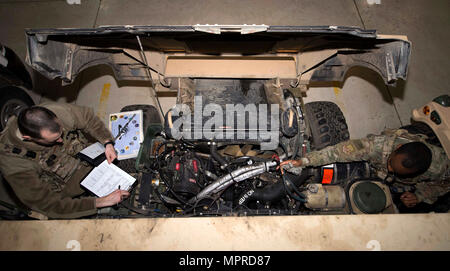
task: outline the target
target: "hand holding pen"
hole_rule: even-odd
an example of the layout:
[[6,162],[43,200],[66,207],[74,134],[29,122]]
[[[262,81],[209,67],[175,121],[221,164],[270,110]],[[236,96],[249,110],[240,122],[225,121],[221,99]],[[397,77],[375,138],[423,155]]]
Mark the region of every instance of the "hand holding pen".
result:
[[121,190],[119,185],[119,188],[110,194],[106,196],[102,197],[96,199],[95,204],[96,204],[96,208],[98,208],[116,205],[117,206],[123,199],[128,197],[130,194],[129,192],[125,190]]

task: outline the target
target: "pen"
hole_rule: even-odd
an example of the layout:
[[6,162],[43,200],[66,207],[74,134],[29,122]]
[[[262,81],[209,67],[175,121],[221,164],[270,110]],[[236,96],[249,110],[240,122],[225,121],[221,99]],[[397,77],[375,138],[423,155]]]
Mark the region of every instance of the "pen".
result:
[[[122,200],[121,195],[120,197],[120,201],[115,205],[118,207],[119,202]],[[118,187],[119,192],[120,194],[120,184]]]

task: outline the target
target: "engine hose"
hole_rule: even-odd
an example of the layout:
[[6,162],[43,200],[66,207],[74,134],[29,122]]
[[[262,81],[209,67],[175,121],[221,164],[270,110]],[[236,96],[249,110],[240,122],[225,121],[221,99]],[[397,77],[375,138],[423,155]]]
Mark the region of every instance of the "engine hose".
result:
[[204,174],[208,177],[212,179],[217,180],[218,178],[215,174],[207,170],[204,170]]
[[219,178],[214,182],[206,187],[201,191],[194,197],[187,202],[192,204],[204,198],[209,196],[211,194],[219,192],[225,189],[230,185],[235,182],[245,181],[244,180],[261,174],[269,170],[270,167],[277,165],[277,162],[273,161],[269,162],[264,162],[240,168],[229,173]]
[[280,140],[279,144],[282,150],[286,155],[286,159],[289,159],[290,157],[288,151],[288,150],[284,144],[283,144],[281,140]]
[[286,184],[286,188],[290,188],[291,189],[298,195],[302,198],[304,199],[306,198],[303,193],[301,193],[298,189],[295,184],[291,183],[293,182],[287,178],[285,174],[282,177],[285,184]]
[[[286,178],[284,174],[282,177],[285,190],[290,197],[296,200],[301,202],[306,203],[306,200],[304,195],[298,191],[298,189],[287,179]],[[294,195],[291,191],[290,188],[294,188],[293,189],[298,196]],[[290,189],[288,186],[289,183]]]
[[[297,155],[301,156],[305,155],[303,153],[302,147],[304,142],[304,134],[303,136],[301,125],[304,123],[300,121],[300,117],[298,111],[297,114],[298,130],[296,144],[294,149],[294,153],[292,159],[294,159],[298,156]],[[302,109],[297,109],[300,110]],[[300,150],[300,154],[299,152]]]
[[280,200],[285,195],[285,191],[284,186],[282,182],[277,182],[277,183],[270,185],[260,189],[250,189],[240,195],[238,203],[239,205],[243,205],[252,199],[264,202],[274,202]]
[[[291,183],[288,179],[287,180],[284,173],[282,176],[282,182],[284,186],[285,190],[288,194],[291,197],[297,200],[302,202],[306,202],[305,196],[301,193],[298,190],[295,186],[295,185]],[[290,190],[287,186],[287,182],[290,185],[299,196],[302,196],[302,198],[300,198],[292,194]],[[287,152],[284,147],[283,150],[285,153],[286,157],[289,157],[288,152]],[[283,148],[283,145],[280,141],[280,144]]]
[[155,158],[157,159],[159,156],[159,152],[162,146],[164,146],[168,144],[170,142],[168,141],[164,141],[164,142],[158,145],[155,151]]
[[[292,157],[292,159],[294,159],[298,156],[296,155],[303,156],[304,154],[302,148],[304,141],[304,135],[303,135],[301,126],[302,122],[300,121],[300,117],[298,111],[296,115],[297,116],[298,130],[297,136],[297,140],[295,142],[294,153]],[[302,109],[297,109],[300,110]],[[300,154],[299,152],[300,150]],[[296,106],[297,108],[297,105]]]
[[[302,146],[304,141],[303,135],[301,129],[301,125],[300,119],[299,112],[297,112],[296,117],[298,125],[298,131],[297,135],[298,137],[296,141],[295,142],[293,156],[290,158],[295,159],[301,149]],[[294,108],[298,108],[297,110],[303,111],[302,110],[301,105],[298,105],[296,101],[296,97],[294,96],[292,92],[286,89],[285,92],[285,94],[287,94],[292,97],[293,101],[293,104]],[[303,151],[301,151],[300,154],[301,157],[303,155]]]
[[213,158],[220,164],[222,169],[225,169],[228,165],[227,161],[217,152],[217,146],[215,142],[212,142],[210,149],[210,152]]
[[[184,205],[191,205],[188,203],[179,196],[176,193],[173,189],[173,184],[171,180],[169,181],[170,178],[166,178],[166,177],[163,172],[160,172],[160,177],[162,181],[166,184],[167,190],[168,191],[173,195],[176,199],[177,200]],[[162,198],[162,194],[160,197],[161,201],[166,202],[168,202]],[[158,193],[160,192],[156,190]]]
[[266,170],[263,168],[258,168],[244,173],[241,175],[240,175],[237,177],[232,176],[232,178],[221,184],[212,191],[212,193],[217,193],[224,190],[229,186],[234,183],[240,182],[242,181],[261,174],[265,172]]
[[295,159],[297,155],[300,148],[300,142],[299,137],[300,139],[301,134],[299,133],[296,138],[294,144],[294,149],[293,154],[291,158],[294,159]]
[[[273,184],[265,186],[265,187],[257,189],[250,189],[240,195],[239,200],[239,205],[242,205],[252,199],[264,202],[275,202],[281,200],[285,196],[287,192],[285,189],[285,185],[283,180],[279,180],[279,181]],[[311,175],[306,174],[302,174],[299,178],[295,178],[292,183],[296,186],[301,186]]]

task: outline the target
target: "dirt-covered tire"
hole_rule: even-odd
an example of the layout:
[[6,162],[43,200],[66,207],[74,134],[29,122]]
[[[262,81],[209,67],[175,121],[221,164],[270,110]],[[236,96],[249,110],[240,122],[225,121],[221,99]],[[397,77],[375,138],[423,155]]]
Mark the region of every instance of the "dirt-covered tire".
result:
[[4,128],[7,122],[8,118],[19,113],[23,109],[34,105],[34,103],[31,99],[21,88],[13,86],[9,86],[0,89],[0,132]]
[[312,138],[311,141],[311,146],[312,150],[319,150],[329,146],[334,145],[340,142],[348,140],[350,137],[345,118],[341,110],[335,103],[323,101],[313,102],[305,104],[305,113],[306,121],[308,122]]
[[146,132],[147,128],[150,124],[160,124],[162,123],[160,115],[158,110],[154,106],[150,105],[137,104],[135,105],[129,105],[122,108],[120,112],[132,111],[141,110],[143,111],[143,128],[144,133]]
[[[158,109],[151,105],[136,104],[138,105],[129,105],[122,108],[120,112],[134,111],[139,110],[143,110],[143,131],[145,136],[147,129],[150,124],[162,124]],[[136,161],[135,157],[130,159],[122,160],[117,163],[117,166],[123,170],[129,173],[136,173]]]

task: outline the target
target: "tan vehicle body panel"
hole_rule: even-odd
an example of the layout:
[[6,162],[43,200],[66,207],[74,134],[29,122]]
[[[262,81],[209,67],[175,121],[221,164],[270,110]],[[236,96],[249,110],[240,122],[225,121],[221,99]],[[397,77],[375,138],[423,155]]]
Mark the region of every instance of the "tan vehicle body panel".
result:
[[5,221],[0,223],[0,250],[114,250],[193,251],[216,250],[222,251],[237,250],[277,251],[286,250],[296,251],[305,250],[337,250],[344,251],[359,250],[363,251],[374,250],[421,250],[450,250],[450,236],[448,232],[450,225],[450,214],[395,214],[373,215],[331,215],[240,217],[229,217],[211,218],[207,217],[177,218],[108,219],[33,221]]
[[[427,124],[434,132],[438,138],[446,153],[448,158],[450,159],[450,107],[445,107],[435,102],[431,102],[421,107],[414,109],[412,112],[412,116],[413,120]],[[431,114],[426,115],[423,111],[424,106],[429,106],[429,112],[436,111],[439,115],[441,120],[441,124],[437,124],[433,122],[430,118]]]

